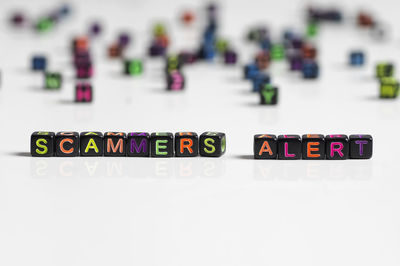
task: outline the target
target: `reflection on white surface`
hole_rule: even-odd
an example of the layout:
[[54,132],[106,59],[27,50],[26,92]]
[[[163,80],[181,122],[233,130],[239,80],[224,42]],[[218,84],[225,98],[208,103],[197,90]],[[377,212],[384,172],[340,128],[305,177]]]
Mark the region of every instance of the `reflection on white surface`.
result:
[[357,164],[353,164],[349,161],[344,161],[336,162],[323,160],[321,161],[282,161],[270,163],[265,163],[265,161],[260,161],[256,160],[253,165],[254,166],[253,175],[256,180],[277,181],[325,181],[330,180],[334,181],[347,180],[370,180],[373,174],[373,170],[371,162],[367,160],[365,161],[358,161]]
[[186,178],[203,177],[212,178],[224,176],[226,171],[226,161],[223,159],[170,159],[159,159],[149,158],[145,159],[125,158],[85,158],[80,157],[76,158],[53,158],[49,160],[48,158],[31,158],[31,177],[51,177],[55,176],[60,177],[110,177],[155,178],[168,178],[172,177],[181,178]]
[[279,109],[275,108],[272,108],[268,106],[267,107],[263,106],[258,106],[259,110],[257,110],[258,116],[258,122],[263,125],[274,125],[278,123],[279,119]]
[[94,115],[93,114],[93,110],[89,108],[90,109],[74,108],[74,117],[75,121],[80,122],[87,122],[92,120]]
[[398,118],[399,111],[399,107],[397,103],[395,101],[391,101],[391,99],[386,99],[382,101],[380,101],[378,106],[377,111],[379,115],[377,115],[381,118],[384,118],[384,120],[395,120],[395,122]]
[[[229,177],[232,173],[227,172],[226,159],[192,159],[188,158],[184,159],[158,159],[150,158],[144,159],[120,158],[87,158],[79,157],[75,158],[31,158],[31,176],[37,178],[60,177],[79,177],[108,178],[112,177],[145,178],[161,179],[166,178],[216,178],[225,176]],[[280,182],[293,181],[344,181],[371,180],[373,175],[373,165],[370,160],[360,161],[353,162],[349,160],[345,161],[284,161],[254,160],[252,164],[253,168],[245,167],[241,169],[242,177],[249,176],[252,172],[254,180],[259,181],[276,181]]]

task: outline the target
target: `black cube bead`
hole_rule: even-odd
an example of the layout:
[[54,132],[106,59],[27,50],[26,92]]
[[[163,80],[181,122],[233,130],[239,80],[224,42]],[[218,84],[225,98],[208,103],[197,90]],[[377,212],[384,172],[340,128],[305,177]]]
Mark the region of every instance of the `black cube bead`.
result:
[[149,133],[145,132],[130,132],[132,133],[128,133],[127,140],[126,148],[126,152],[127,156],[132,157],[149,157],[150,153],[150,137]]
[[267,83],[264,83],[260,85],[259,96],[260,94],[260,104],[263,105],[276,105],[278,101],[278,88]]
[[38,131],[35,132],[31,134],[31,155],[35,157],[49,157],[54,156],[55,134],[54,132]]
[[307,134],[302,136],[302,157],[303,159],[312,160],[321,160],[325,159],[325,140],[324,135],[316,134]]
[[343,160],[348,159],[349,153],[349,143],[347,135],[341,134],[338,134],[334,135],[328,135],[325,137],[326,147],[326,159],[331,160]]
[[104,156],[111,156],[118,157],[125,156],[126,154],[126,134],[122,132],[107,132],[105,133],[104,134]]
[[80,82],[76,84],[75,91],[75,102],[80,103],[88,102],[92,102],[93,98],[93,89],[91,84],[87,82]]
[[198,156],[199,152],[199,142],[197,133],[193,132],[179,132],[175,133],[175,155],[178,157],[194,157]]
[[183,74],[179,71],[177,70],[173,70],[167,74],[167,90],[174,91],[179,91],[184,89],[185,87],[185,78]]
[[206,157],[219,157],[223,155],[225,153],[226,149],[226,137],[225,133],[215,132],[204,132],[204,133],[200,135],[199,148],[200,155]]
[[350,135],[349,139],[350,145],[349,149],[350,159],[369,159],[372,157],[373,151],[373,139],[371,135]]
[[81,156],[103,156],[103,133],[99,132],[81,132],[80,135],[80,152]]
[[276,159],[277,157],[277,139],[276,135],[266,134],[258,134],[254,136],[254,142],[253,146],[254,152],[254,158],[257,159]]
[[150,138],[151,156],[154,157],[173,157],[174,155],[174,146],[173,144],[174,140],[174,136],[172,133],[168,132],[155,132],[157,133],[152,133]]
[[279,135],[278,138],[278,159],[283,160],[292,160],[301,159],[301,137],[298,135]]
[[178,55],[171,55],[166,58],[166,63],[165,72],[168,73],[169,73],[175,70],[180,70],[182,64],[180,59]]
[[79,133],[77,132],[58,132],[55,137],[55,141],[56,145],[55,146],[56,156],[63,157],[72,157],[79,156]]

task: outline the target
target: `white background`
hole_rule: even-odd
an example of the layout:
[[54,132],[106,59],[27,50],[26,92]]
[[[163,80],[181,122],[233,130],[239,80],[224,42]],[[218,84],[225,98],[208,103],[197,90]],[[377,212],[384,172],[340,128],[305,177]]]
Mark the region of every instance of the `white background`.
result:
[[[121,30],[125,30],[133,34],[133,42],[127,53],[128,57],[145,58],[152,23],[159,20],[167,23],[172,42],[171,51],[195,48],[203,25],[200,17],[193,27],[184,27],[176,20],[182,7],[200,9],[206,2],[196,1],[75,1],[74,15],[48,34],[38,35],[29,30],[15,31],[5,23],[11,11],[21,8],[34,17],[57,5],[55,1],[17,1],[1,0],[0,5],[0,66],[2,77],[0,99],[0,265],[62,266],[81,265],[164,265],[299,265],[315,266],[360,265],[400,265],[399,164],[399,100],[378,100],[378,84],[374,77],[374,66],[380,59],[399,63],[399,4],[393,0],[371,1],[333,1],[345,11],[345,22],[339,25],[324,25],[316,42],[320,51],[321,77],[318,81],[306,81],[288,71],[285,63],[274,64],[271,70],[273,81],[280,89],[279,105],[275,107],[258,106],[258,95],[250,93],[251,83],[242,80],[242,67],[225,67],[220,62],[199,64],[186,67],[187,89],[182,93],[166,93],[162,61],[145,59],[145,74],[141,77],[123,77],[121,61],[107,59],[106,48]],[[163,131],[221,131],[227,133],[227,153],[221,158],[154,159],[149,158],[33,158],[29,156],[30,135],[34,130]],[[374,135],[374,158],[364,161],[256,161],[251,159],[253,137],[255,133],[288,134],[322,133],[345,134],[361,133]],[[279,1],[221,1],[219,36],[228,38],[239,51],[241,64],[247,63],[257,49],[242,39],[250,25],[269,24],[274,38],[279,38],[282,29],[291,26],[300,31],[304,29],[303,9],[306,3],[302,1],[283,0]],[[88,22],[101,18],[105,27],[104,35],[92,43],[95,62],[95,103],[79,105],[73,103],[74,80],[69,51],[70,40],[74,35],[85,33]],[[45,53],[50,59],[50,69],[62,71],[65,79],[62,91],[50,92],[44,90],[42,75],[29,71],[29,58],[34,53]],[[371,11],[388,26],[390,36],[386,42],[375,42],[368,33],[354,27],[354,15],[361,8]],[[368,64],[363,69],[353,69],[347,66],[347,55],[350,49],[363,48],[368,54]]]

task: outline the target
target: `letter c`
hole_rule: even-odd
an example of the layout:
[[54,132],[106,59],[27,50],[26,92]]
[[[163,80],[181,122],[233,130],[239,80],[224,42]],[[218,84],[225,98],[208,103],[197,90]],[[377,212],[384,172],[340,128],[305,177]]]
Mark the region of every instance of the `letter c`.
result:
[[71,144],[73,144],[73,140],[69,138],[61,140],[59,146],[60,146],[60,150],[65,154],[69,154],[73,153],[74,149],[72,146],[70,149],[66,150],[64,147],[64,143],[67,142]]

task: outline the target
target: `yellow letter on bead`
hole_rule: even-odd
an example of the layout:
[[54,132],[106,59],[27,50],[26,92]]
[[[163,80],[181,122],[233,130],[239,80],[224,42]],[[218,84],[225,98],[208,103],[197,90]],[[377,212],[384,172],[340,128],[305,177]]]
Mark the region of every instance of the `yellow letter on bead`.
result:
[[[37,139],[36,144],[37,147],[36,152],[37,154],[41,154],[42,155],[47,154],[48,150],[47,146],[46,146],[40,143],[48,144],[46,143],[48,143],[46,139],[40,138],[42,139]],[[44,150],[39,150],[38,148],[42,148]]]
[[88,149],[94,149],[97,154],[99,151],[97,146],[93,138],[92,137],[89,141],[85,150],[85,154],[86,153],[90,150]]
[[206,146],[211,149],[204,148],[204,150],[206,153],[210,153],[210,154],[215,152],[216,149],[214,145],[212,144],[216,142],[211,138],[206,138],[204,141],[205,146]]

